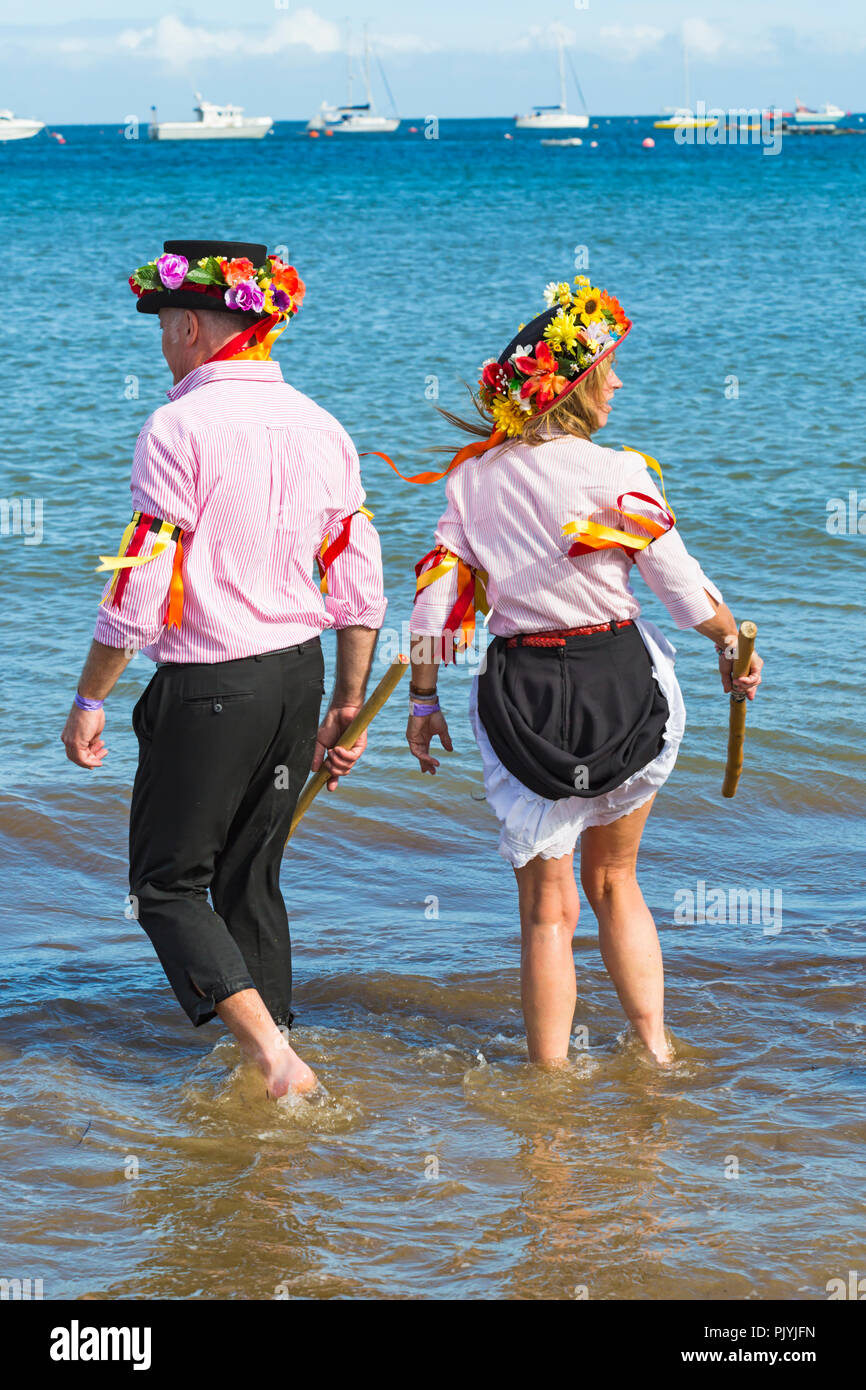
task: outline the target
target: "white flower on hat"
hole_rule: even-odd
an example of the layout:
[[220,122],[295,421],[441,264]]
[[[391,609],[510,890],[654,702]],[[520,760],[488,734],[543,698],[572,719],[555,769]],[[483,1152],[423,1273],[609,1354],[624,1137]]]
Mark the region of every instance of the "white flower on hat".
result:
[[594,322],[584,330],[587,348],[595,355],[603,348],[609,346],[612,340],[607,325],[599,322]]
[[514,403],[523,411],[530,414],[532,410],[532,405],[531,398],[525,398],[520,395],[520,387],[511,387],[509,394]]
[[548,308],[553,306],[558,300],[559,285],[558,282],[549,282],[544,289],[544,297],[545,303]]
[[516,347],[509,360],[513,360],[518,357],[524,356],[533,357],[535,349],[533,344],[523,346],[519,345]]

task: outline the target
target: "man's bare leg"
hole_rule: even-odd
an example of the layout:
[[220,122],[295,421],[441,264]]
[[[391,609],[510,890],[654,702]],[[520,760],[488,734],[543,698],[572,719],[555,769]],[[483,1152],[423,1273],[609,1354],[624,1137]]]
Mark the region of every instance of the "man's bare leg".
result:
[[257,990],[251,988],[239,991],[217,1005],[217,1014],[233,1033],[243,1051],[258,1067],[265,1079],[270,1097],[276,1100],[291,1091],[303,1095],[314,1089],[318,1083],[314,1072],[293,1050],[287,1039],[277,1026]]

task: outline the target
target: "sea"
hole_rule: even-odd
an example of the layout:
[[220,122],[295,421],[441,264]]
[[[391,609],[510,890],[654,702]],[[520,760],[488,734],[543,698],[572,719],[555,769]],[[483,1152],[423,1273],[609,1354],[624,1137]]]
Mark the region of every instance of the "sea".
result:
[[[866,122],[856,115],[851,136],[788,136],[774,152],[763,143],[681,144],[646,118],[597,119],[580,145],[552,146],[502,120],[405,120],[396,134],[309,138],[300,123],[281,123],[263,142],[153,143],[134,125],[73,126],[0,148],[2,277],[2,565],[0,1101],[0,1277],[40,1280],[45,1299],[816,1300],[866,1266],[864,1206],[864,835],[863,645]],[[429,447],[463,442],[433,408],[472,409],[464,386],[543,305],[544,284],[583,273],[618,296],[636,327],[616,359],[623,383],[603,443],[636,446],[659,459],[683,536],[738,618],[756,621],[765,679],[748,713],[744,771],[734,800],[721,798],[728,713],[710,643],[674,623],[637,578],[643,611],[674,640],[689,717],[685,743],[645,831],[638,874],[661,937],[675,1065],[660,1071],[634,1044],[599,956],[595,917],[584,902],[575,940],[578,1000],[569,1067],[552,1073],[528,1064],[519,1003],[519,925],[513,872],[499,856],[467,714],[472,663],[447,671],[441,686],[455,746],[435,778],[423,777],[404,746],[405,690],[376,719],[362,764],[338,792],[315,801],[282,865],[295,949],[295,1044],[326,1084],[324,1104],[272,1104],[218,1021],[194,1031],[176,1003],[126,896],[127,815],[136,754],[129,713],[153,668],[137,655],[108,702],[106,766],[91,774],[67,762],[59,737],[91,636],[102,586],[96,556],[114,549],[129,515],[128,473],[136,435],[170,384],[153,319],[135,315],[128,273],[179,237],[264,240],[300,269],[308,298],[274,351],[288,379],[339,417],[362,452],[367,500],[382,538],[389,609],[373,677],[406,645],[416,562],[430,547],[444,493],[403,483],[373,451],[387,452],[405,474],[432,467]]]

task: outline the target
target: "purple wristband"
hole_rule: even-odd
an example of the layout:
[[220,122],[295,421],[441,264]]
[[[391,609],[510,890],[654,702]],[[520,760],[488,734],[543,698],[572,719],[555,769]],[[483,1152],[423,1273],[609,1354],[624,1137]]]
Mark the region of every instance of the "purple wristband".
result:
[[426,703],[418,700],[410,699],[410,715],[417,717],[425,717],[433,713],[440,711],[441,707],[438,700],[434,703]]
[[77,691],[74,697],[74,704],[80,709],[87,711],[97,711],[103,709],[104,701],[100,699],[91,699],[81,696]]

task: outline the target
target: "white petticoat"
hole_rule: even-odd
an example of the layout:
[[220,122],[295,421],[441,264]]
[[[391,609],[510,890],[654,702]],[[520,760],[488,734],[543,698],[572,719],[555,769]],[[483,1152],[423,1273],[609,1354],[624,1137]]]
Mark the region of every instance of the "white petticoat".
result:
[[471,690],[469,714],[482,758],[486,799],[501,823],[499,853],[515,867],[521,867],[535,857],[559,858],[572,852],[582,831],[590,826],[607,824],[624,817],[646,803],[666,780],[673,769],[685,728],[686,715],[683,697],[674,671],[675,648],[656,625],[642,618],[634,620],[651,658],[653,674],[669,705],[669,715],[663,734],[664,746],[655,759],[610,792],[595,798],[570,797],[557,800],[546,799],[528,789],[504,767],[494,752],[477,712],[477,676]]

